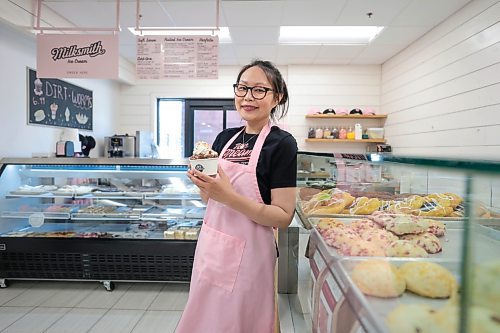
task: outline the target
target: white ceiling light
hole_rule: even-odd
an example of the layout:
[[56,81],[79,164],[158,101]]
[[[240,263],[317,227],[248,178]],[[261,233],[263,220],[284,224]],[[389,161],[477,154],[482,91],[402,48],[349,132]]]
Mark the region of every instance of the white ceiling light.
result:
[[232,42],[228,27],[219,27],[218,32],[216,28],[194,27],[184,27],[180,28],[164,27],[144,27],[144,30],[140,29],[138,30],[134,27],[128,27],[128,30],[133,34],[138,36],[155,35],[218,35],[219,39],[219,43],[230,43]]
[[308,44],[331,45],[354,45],[367,44],[373,40],[383,29],[385,27],[373,26],[281,26],[280,29],[279,44]]

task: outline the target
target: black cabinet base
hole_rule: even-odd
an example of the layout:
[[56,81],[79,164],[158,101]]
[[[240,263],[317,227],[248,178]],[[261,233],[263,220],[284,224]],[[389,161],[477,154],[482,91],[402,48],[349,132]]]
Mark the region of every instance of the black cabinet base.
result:
[[189,282],[193,264],[196,241],[112,239],[16,238],[0,237],[0,278],[9,279],[54,279],[128,281],[176,281]]

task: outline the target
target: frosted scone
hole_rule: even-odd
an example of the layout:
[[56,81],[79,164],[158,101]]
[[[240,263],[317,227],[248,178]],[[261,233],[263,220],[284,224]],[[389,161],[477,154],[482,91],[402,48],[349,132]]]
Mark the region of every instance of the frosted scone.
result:
[[402,235],[401,239],[407,240],[418,246],[422,248],[427,252],[433,254],[440,252],[443,249],[439,240],[434,234],[430,233],[423,233],[416,235]]
[[410,216],[398,216],[391,221],[386,224],[386,229],[392,232],[397,235],[410,234],[419,234],[427,231],[429,226],[428,222],[424,219],[419,219],[418,217]]
[[422,248],[416,245],[409,241],[405,240],[396,240],[387,246],[385,250],[386,256],[391,257],[424,257],[422,258],[428,257],[427,252]]
[[434,220],[430,219],[423,219],[428,222],[429,226],[427,232],[431,233],[438,237],[440,237],[444,236],[446,232],[446,228],[445,224],[439,221]]
[[385,298],[399,297],[404,292],[406,285],[404,278],[397,268],[397,267],[383,260],[369,260],[361,262],[355,266],[351,274],[351,276],[354,282],[363,293],[367,295]]
[[209,143],[201,141],[196,143],[193,151],[193,155],[189,158],[190,162],[191,168],[195,169],[205,174],[210,175],[217,175],[217,167],[218,153],[211,149]]
[[438,264],[430,262],[410,262],[404,264],[399,268],[405,279],[407,289],[419,295],[432,298],[448,298],[457,291],[458,284],[454,276],[444,267]]

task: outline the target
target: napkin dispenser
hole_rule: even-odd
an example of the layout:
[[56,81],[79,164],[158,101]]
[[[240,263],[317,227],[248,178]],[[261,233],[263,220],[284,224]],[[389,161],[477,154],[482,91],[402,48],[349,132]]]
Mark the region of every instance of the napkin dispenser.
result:
[[74,155],[74,143],[71,141],[58,141],[56,144],[56,157],[73,157]]

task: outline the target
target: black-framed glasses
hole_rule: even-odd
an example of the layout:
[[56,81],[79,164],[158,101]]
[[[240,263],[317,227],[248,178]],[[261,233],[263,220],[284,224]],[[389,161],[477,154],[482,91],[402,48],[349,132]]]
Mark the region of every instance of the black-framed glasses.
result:
[[238,97],[245,97],[250,89],[251,94],[254,99],[259,100],[264,99],[269,91],[273,91],[273,89],[265,87],[259,86],[253,86],[253,87],[240,84],[233,84],[234,90],[235,95]]

